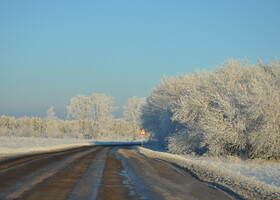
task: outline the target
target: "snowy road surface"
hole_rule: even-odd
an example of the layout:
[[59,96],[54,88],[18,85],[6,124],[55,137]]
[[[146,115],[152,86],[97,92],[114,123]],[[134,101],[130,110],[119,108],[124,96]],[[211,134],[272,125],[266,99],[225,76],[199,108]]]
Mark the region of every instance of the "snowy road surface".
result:
[[127,199],[146,199],[150,200],[155,199],[216,199],[234,199],[236,198],[223,191],[198,180],[189,174],[184,170],[180,169],[169,163],[159,160],[146,157],[135,152],[134,149],[128,146],[88,146],[56,152],[29,155],[24,157],[16,158],[0,162],[0,199],[28,199],[32,200],[45,199],[106,199],[111,200],[116,199],[120,200]]

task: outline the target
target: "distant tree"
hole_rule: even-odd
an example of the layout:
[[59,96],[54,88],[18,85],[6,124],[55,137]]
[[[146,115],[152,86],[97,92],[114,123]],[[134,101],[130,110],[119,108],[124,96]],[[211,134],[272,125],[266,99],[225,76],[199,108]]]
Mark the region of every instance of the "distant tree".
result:
[[55,139],[56,135],[56,128],[57,130],[56,123],[57,117],[55,115],[54,108],[52,105],[47,111],[47,133],[48,137],[54,137]]
[[70,100],[71,104],[72,105],[68,106],[67,105],[68,117],[73,116],[71,117],[79,121],[80,125],[80,129],[82,133],[84,138],[86,138],[86,130],[89,130],[89,137],[92,138],[92,137],[97,138],[102,128],[106,122],[106,120],[111,119],[114,117],[112,113],[115,109],[113,106],[114,100],[114,98],[110,96],[106,96],[105,94],[92,94],[91,96],[87,97],[88,96],[79,95],[75,97]]
[[90,98],[83,95],[77,95],[77,96],[71,99],[70,101],[71,105],[67,107],[68,118],[72,118],[71,117],[79,121],[80,132],[82,133],[84,138],[86,138],[86,122],[90,119],[92,118],[92,108],[90,100]]
[[38,129],[40,137],[45,137],[46,135],[46,130],[47,124],[46,126],[47,122],[46,118],[39,118],[39,131]]
[[[4,134],[10,134],[17,129],[17,125],[16,120],[14,117],[9,117],[4,115],[0,117],[0,133],[1,131],[3,135]],[[1,136],[1,133],[0,134]]]
[[127,104],[128,105],[123,106],[124,111],[123,112],[124,118],[131,124],[133,131],[133,140],[136,140],[137,133],[141,131],[140,130],[142,122],[141,123],[142,108],[145,103],[145,98],[139,98],[135,96],[129,98]]
[[111,124],[111,132],[114,134],[119,136],[119,138],[124,137],[129,137],[133,136],[132,128],[131,123],[130,123],[125,120],[121,118],[117,118],[119,119],[110,120],[112,121],[110,122],[114,124]]
[[65,128],[65,121],[61,120],[57,120],[57,124],[58,130],[60,133],[60,138],[63,139],[64,138]]
[[[114,101],[114,97],[110,96],[106,96],[105,94],[92,94],[90,97],[90,102],[92,110],[92,117],[93,127],[92,125],[93,130],[94,138],[97,138],[100,133],[101,135],[101,131],[104,126],[106,126],[107,121],[112,119],[114,118],[113,111],[114,111],[118,108],[114,107],[113,108]],[[92,135],[89,136],[92,137]]]

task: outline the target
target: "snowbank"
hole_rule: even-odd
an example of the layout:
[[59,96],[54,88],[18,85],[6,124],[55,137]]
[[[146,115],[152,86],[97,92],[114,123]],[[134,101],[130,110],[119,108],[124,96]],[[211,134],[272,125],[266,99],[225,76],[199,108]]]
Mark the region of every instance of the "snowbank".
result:
[[[148,157],[164,160],[175,164],[181,167],[186,169],[201,180],[207,182],[224,190],[235,193],[238,196],[245,199],[280,199],[280,188],[278,184],[279,182],[280,170],[279,163],[274,166],[271,176],[275,176],[274,179],[275,180],[271,186],[260,180],[254,180],[253,177],[247,177],[250,173],[249,167],[255,167],[254,173],[262,173],[271,169],[267,169],[254,166],[254,163],[243,163],[239,162],[234,166],[233,162],[225,162],[221,160],[216,159],[213,160],[205,158],[204,157],[200,158],[188,156],[174,155],[174,154],[156,151],[141,147],[137,147],[138,152]],[[243,168],[243,175],[241,172]]]
[[265,161],[260,159],[258,160],[248,160],[244,161],[239,158],[235,157],[220,158],[216,157],[198,157],[186,156],[186,158],[199,163],[206,166],[211,166],[216,167],[223,170],[228,170],[235,173],[239,174],[254,180],[266,183],[266,184],[280,188],[280,164],[279,162],[271,161]]

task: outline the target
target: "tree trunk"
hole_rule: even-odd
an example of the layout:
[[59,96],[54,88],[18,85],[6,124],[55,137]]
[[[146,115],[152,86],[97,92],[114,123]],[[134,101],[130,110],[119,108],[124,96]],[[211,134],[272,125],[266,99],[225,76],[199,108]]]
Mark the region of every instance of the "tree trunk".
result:
[[134,127],[133,129],[133,141],[137,140],[136,139],[136,131]]

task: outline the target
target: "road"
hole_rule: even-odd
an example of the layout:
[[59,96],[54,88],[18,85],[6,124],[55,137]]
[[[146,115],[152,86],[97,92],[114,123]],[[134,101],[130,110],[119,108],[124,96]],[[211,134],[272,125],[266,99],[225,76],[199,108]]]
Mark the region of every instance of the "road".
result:
[[155,199],[200,199],[211,199],[220,200],[234,199],[236,198],[227,193],[196,179],[184,170],[164,161],[148,158],[139,154],[129,146],[92,146],[88,147],[83,147],[56,152],[29,155],[0,162],[0,200],[13,199],[44,200],[76,199],[80,200],[87,199],[107,200],[142,199],[152,200]]

